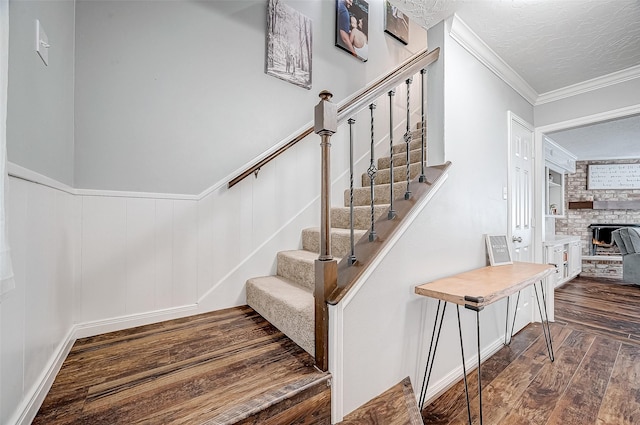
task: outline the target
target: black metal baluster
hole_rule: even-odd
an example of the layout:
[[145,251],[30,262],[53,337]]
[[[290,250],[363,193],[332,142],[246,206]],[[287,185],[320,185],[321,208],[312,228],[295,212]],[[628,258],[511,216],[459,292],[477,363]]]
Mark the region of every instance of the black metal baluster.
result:
[[425,138],[426,134],[426,125],[424,105],[425,105],[425,76],[427,72],[426,68],[420,71],[421,77],[421,173],[419,181],[423,183],[427,181],[425,174],[426,150],[426,142]]
[[376,237],[375,228],[375,222],[374,195],[374,183],[377,172],[377,169],[374,160],[374,111],[377,106],[373,103],[368,106],[371,112],[371,125],[370,132],[371,136],[370,151],[370,165],[367,171],[367,173],[370,179],[370,191],[371,213],[371,227],[369,235],[369,240],[370,242],[374,241]]
[[353,129],[353,125],[357,121],[351,117],[348,121],[349,127],[350,141],[349,139],[350,152],[349,156],[350,160],[350,219],[350,248],[351,252],[349,258],[349,264],[352,265],[356,262],[355,250],[354,227],[354,160],[353,155],[354,146]]
[[394,163],[393,158],[394,154],[393,149],[393,97],[395,94],[395,90],[388,91],[389,101],[389,126],[390,152],[390,164],[389,168],[390,180],[390,205],[388,215],[388,219],[390,220],[396,217],[396,212],[393,205],[394,201]]
[[406,79],[407,106],[406,131],[404,138],[406,145],[406,191],[404,197],[405,201],[406,200],[410,199],[411,195],[410,186],[410,144],[411,140],[410,119],[410,86],[412,82],[412,78]]

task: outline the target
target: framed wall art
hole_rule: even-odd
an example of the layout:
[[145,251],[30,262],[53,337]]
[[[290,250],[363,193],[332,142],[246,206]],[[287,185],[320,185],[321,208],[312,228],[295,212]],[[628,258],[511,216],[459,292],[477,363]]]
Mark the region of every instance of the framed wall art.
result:
[[369,45],[368,41],[369,35],[368,29],[369,15],[369,4],[364,0],[336,0],[336,45],[355,57],[363,61],[367,61],[369,56],[368,51]]
[[489,255],[489,261],[491,266],[496,266],[509,264],[513,264],[511,256],[510,246],[509,246],[506,235],[485,235],[488,257]]
[[296,10],[286,5],[280,0],[269,0],[267,15],[267,50],[265,68],[267,74],[307,89],[311,89],[312,81],[312,21]]
[[409,17],[400,11],[396,6],[392,5],[389,1],[385,1],[385,18],[384,31],[406,45],[409,41]]

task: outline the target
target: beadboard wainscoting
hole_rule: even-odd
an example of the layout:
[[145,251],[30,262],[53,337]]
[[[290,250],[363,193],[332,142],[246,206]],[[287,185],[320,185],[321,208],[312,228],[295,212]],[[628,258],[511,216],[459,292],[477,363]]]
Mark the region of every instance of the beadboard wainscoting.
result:
[[288,159],[295,167],[273,165],[261,171],[259,179],[248,178],[230,191],[224,181],[199,195],[180,195],[83,190],[70,187],[9,162],[9,181],[8,216],[16,285],[0,305],[2,335],[0,346],[0,423],[28,424],[32,420],[75,339],[179,317],[245,304],[245,281],[252,276],[272,274],[275,270],[274,252],[300,245],[300,229],[317,225],[319,212],[316,177],[319,173],[316,143],[307,143],[291,148]]

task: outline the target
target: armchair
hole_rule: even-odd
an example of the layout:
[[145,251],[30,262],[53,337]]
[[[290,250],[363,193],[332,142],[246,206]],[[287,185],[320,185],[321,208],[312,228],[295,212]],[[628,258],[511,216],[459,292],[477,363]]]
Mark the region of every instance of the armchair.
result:
[[626,282],[640,284],[640,228],[632,227],[625,227],[612,231],[612,237],[621,252],[623,261],[623,280]]

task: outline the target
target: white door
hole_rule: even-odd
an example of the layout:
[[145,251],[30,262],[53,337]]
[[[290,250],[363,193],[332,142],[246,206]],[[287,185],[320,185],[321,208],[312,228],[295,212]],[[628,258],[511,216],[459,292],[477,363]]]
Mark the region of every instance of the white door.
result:
[[[509,116],[509,172],[508,211],[510,235],[508,237],[512,244],[511,249],[514,261],[531,262],[534,258],[532,221],[533,213],[533,178],[534,174],[533,153],[533,131],[531,126],[510,111]],[[521,294],[517,309],[518,313],[514,331],[518,331],[531,321],[534,302],[532,290],[526,290]],[[516,297],[512,297],[514,305]]]

